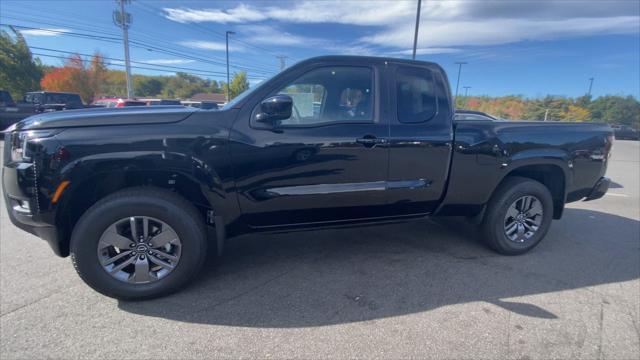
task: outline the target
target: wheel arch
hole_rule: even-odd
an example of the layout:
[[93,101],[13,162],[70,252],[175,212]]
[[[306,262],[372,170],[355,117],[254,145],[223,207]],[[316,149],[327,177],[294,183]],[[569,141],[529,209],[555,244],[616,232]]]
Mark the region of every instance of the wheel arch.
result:
[[58,229],[58,239],[62,256],[68,256],[71,236],[73,230],[78,220],[91,206],[104,197],[121,190],[134,187],[152,187],[172,191],[192,203],[203,217],[203,221],[207,221],[207,212],[217,206],[216,200],[212,199],[211,192],[204,190],[209,187],[193,177],[178,171],[160,170],[127,169],[127,170],[98,173],[79,181],[72,181],[70,187],[65,191],[57,208],[55,221]]
[[508,179],[514,177],[519,177],[528,178],[542,183],[550,192],[553,200],[553,219],[560,219],[563,212],[566,199],[566,193],[568,177],[568,173],[561,165],[548,162],[538,163],[535,162],[523,164],[513,169],[506,174],[494,189],[493,193]]

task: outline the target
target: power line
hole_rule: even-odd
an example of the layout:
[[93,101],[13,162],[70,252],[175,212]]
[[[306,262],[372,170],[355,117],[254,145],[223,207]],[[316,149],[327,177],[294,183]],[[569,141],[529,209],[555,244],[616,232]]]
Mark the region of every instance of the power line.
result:
[[[162,71],[179,72],[174,70],[164,70],[163,68],[169,69],[186,70],[186,73],[194,75],[214,76],[223,77],[225,74],[221,72],[217,72],[197,69],[166,65],[162,65],[144,62],[135,61],[131,61],[131,63],[149,66],[158,67],[161,69],[155,69],[146,67],[142,69]],[[91,57],[92,55],[74,52],[60,50],[54,49],[31,46],[30,48],[39,50],[48,51],[71,55],[75,55]],[[35,55],[55,57],[66,59],[69,57],[49,55],[51,54],[32,53]],[[114,61],[124,61],[123,59],[108,57],[101,55],[102,59]],[[255,79],[264,79],[265,77],[248,76],[248,78]],[[109,63],[110,65],[119,66],[123,66],[120,64]],[[138,69],[143,67],[134,67]],[[81,59],[85,62],[87,60]]]
[[[156,64],[147,62],[133,61],[132,59],[131,63],[146,65],[150,66],[154,66],[173,69],[182,70],[192,71],[202,73],[207,73],[217,75],[225,75],[225,73],[205,70],[195,69],[197,68],[191,68],[176,66],[160,64]],[[38,47],[34,46],[30,46],[31,49],[41,50],[67,54],[72,55],[77,55],[90,57],[95,55],[81,53],[48,48]],[[103,59],[117,61],[125,61],[122,59],[109,57],[100,55]],[[255,77],[258,78],[265,78],[263,77]]]
[[[157,69],[145,67],[137,66],[131,66],[131,68],[136,69],[150,70],[155,71],[166,72],[175,73],[175,71],[171,70]],[[37,53],[36,54],[35,52],[31,54],[38,56],[42,56],[52,58],[57,58],[59,59],[68,60],[68,57],[56,55]],[[104,65],[111,66],[125,67],[125,65],[121,64],[109,63],[107,63]],[[78,59],[82,62],[85,63],[90,63],[90,60],[82,59]],[[197,75],[198,74],[192,73],[193,75]],[[121,61],[123,60],[119,60],[117,61]]]
[[[209,29],[196,23],[178,23],[184,26],[188,26],[190,25],[194,27],[213,34],[223,37],[225,36],[225,34],[214,30]],[[261,50],[275,56],[280,55],[268,49],[262,47],[242,40],[236,39],[235,41],[256,49]],[[165,12],[162,10],[150,5],[143,2],[137,2],[136,4],[140,6],[145,7],[153,11],[158,11]],[[290,57],[293,60],[298,61],[300,60]]]
[[[146,12],[159,17],[165,20],[170,21],[166,17],[159,14],[159,13],[164,11],[139,1],[133,4],[137,6],[142,10],[146,11]],[[201,32],[205,32],[216,35],[222,37],[226,37],[225,33],[215,31],[194,23],[189,24],[183,23],[176,23],[186,27],[193,26],[193,28],[201,29]],[[239,39],[235,39],[234,41],[245,45],[251,47],[267,52],[271,53],[271,51],[250,43],[248,43]],[[261,63],[265,66],[273,66],[273,64],[269,64]]]
[[[36,30],[41,30],[66,36],[96,40],[119,44],[121,42],[120,38],[116,37],[105,36],[88,34],[35,27],[25,26],[12,24],[0,23],[3,26],[12,26],[19,29]],[[183,52],[177,52],[165,49],[138,41],[131,40],[130,42],[132,47],[168,54],[180,58],[194,60],[219,66],[225,66],[225,62],[218,62],[199,57],[198,56],[188,55]],[[235,65],[231,66],[231,67],[241,70],[250,71],[267,75],[271,75],[275,72],[251,68]]]
[[[65,20],[64,23],[57,23],[53,22],[48,18],[44,21],[38,18],[34,18],[32,14],[28,14],[28,18],[20,18],[13,16],[8,16],[3,14],[3,17],[9,18],[17,20],[49,25],[58,26],[78,30],[86,31],[106,35],[120,39],[120,35],[107,30],[95,31],[96,27],[95,23],[88,23],[75,20],[76,21]],[[154,42],[162,45],[166,49],[170,49],[184,53],[188,53],[183,50],[176,50],[170,46],[177,45],[183,49],[192,50],[194,49],[182,45],[160,40],[163,35],[153,36],[148,35],[153,33],[148,31],[140,32],[133,30],[132,31],[138,37],[144,37],[148,39],[147,42]],[[239,61],[234,62],[246,70],[264,70],[273,73],[278,71],[274,64],[261,64],[270,68],[267,68],[255,66],[255,59],[252,59],[252,64],[249,64]],[[224,59],[206,54],[207,58],[217,59],[220,61],[224,61]],[[83,26],[88,26],[91,28],[72,26],[69,25],[74,23]],[[152,12],[142,7],[141,9],[154,15],[158,15],[154,12]],[[13,9],[12,12],[20,14],[20,16],[27,16]],[[160,18],[170,21],[163,17],[162,17]],[[133,3],[137,5],[141,3]]]

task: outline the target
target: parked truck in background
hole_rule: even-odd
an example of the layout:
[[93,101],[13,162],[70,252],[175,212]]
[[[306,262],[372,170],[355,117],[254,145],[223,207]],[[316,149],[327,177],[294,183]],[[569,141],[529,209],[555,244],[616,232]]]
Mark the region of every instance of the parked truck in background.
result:
[[206,111],[178,106],[83,110],[42,114],[28,118],[6,130],[3,169],[3,191],[11,221],[17,226],[46,240],[58,256],[70,255],[81,278],[98,292],[121,299],[142,299],[160,296],[178,290],[199,272],[209,247],[222,253],[224,242],[237,234],[440,216],[465,216],[478,223],[487,244],[501,254],[514,255],[527,252],[542,240],[554,219],[560,219],[566,202],[602,198],[610,182],[604,177],[614,137],[608,125],[528,122],[454,121],[454,109],[447,77],[442,68],[434,63],[387,58],[330,56],[305,60],[238,96],[218,111]]
[[11,97],[10,93],[6,91],[0,91],[2,97],[10,100],[11,106],[0,103],[0,131],[19,121],[33,115],[45,112],[75,109],[81,109],[85,107],[79,95],[75,93],[41,91],[29,92],[25,94],[21,102],[15,103]]

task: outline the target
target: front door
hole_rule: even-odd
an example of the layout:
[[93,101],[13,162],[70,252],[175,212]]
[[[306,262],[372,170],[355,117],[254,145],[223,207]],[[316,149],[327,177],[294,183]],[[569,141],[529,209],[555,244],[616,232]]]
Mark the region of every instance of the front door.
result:
[[385,184],[388,167],[388,150],[386,143],[389,132],[388,123],[380,117],[376,76],[376,69],[372,67],[338,65],[310,68],[268,94],[264,98],[277,94],[288,94],[293,100],[293,109],[291,117],[273,126],[265,127],[255,121],[253,115],[236,119],[230,140],[238,197],[244,221],[255,227],[265,227],[296,224],[339,221],[377,217],[383,213],[386,201]]

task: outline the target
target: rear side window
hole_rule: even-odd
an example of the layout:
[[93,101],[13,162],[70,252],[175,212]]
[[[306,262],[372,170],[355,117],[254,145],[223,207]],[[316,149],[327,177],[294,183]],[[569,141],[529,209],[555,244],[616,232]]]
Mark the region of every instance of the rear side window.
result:
[[437,113],[437,101],[432,72],[427,69],[419,68],[399,68],[396,73],[397,114],[399,122],[404,123],[418,123],[430,120]]

